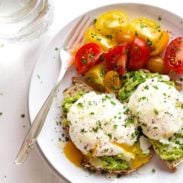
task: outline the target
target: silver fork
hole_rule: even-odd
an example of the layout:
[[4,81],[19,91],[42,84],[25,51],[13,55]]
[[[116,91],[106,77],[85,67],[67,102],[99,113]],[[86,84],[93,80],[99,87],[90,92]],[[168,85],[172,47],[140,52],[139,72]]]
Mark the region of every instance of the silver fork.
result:
[[28,155],[33,148],[38,137],[41,131],[53,101],[53,99],[59,86],[60,86],[62,79],[68,69],[72,64],[70,60],[71,60],[71,52],[75,47],[77,45],[82,42],[83,38],[83,35],[86,29],[89,25],[91,21],[89,17],[85,15],[79,19],[79,20],[73,28],[71,32],[70,32],[61,49],[60,50],[60,58],[61,66],[57,80],[54,87],[53,88],[46,100],[42,106],[34,120],[30,129],[27,134],[19,151],[15,160],[15,164],[19,165],[24,163],[28,156]]

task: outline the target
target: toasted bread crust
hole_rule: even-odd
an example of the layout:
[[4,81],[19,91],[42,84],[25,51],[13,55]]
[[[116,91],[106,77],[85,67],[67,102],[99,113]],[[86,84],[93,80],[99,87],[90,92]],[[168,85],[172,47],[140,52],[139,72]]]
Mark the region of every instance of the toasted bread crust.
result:
[[126,175],[131,173],[135,171],[136,171],[136,169],[120,170],[111,170],[100,168],[98,168],[92,165],[87,161],[82,162],[81,164],[83,167],[91,172],[95,172],[101,174],[113,174]]
[[176,171],[178,165],[182,163],[183,161],[183,157],[182,157],[178,159],[173,161],[164,161],[167,167],[172,171]]
[[93,88],[88,85],[83,81],[80,79],[76,77],[73,77],[72,79],[72,83],[73,85],[65,90],[63,94],[64,96],[64,98],[71,97],[77,93],[78,91],[82,91],[87,93],[94,90]]

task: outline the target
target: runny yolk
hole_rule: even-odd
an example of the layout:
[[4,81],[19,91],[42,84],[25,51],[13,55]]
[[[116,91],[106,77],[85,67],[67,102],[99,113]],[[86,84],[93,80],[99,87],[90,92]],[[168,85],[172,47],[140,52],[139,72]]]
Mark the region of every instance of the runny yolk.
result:
[[151,157],[152,156],[148,155],[144,156],[146,155],[140,156],[141,155],[137,156],[132,160],[131,167],[135,169],[143,165],[144,164],[148,163],[151,158]]
[[135,169],[141,166],[146,163],[151,159],[151,155],[147,154],[143,154],[140,148],[140,145],[139,144],[135,144],[131,146],[127,144],[115,144],[122,148],[126,151],[131,153],[135,155],[135,157],[131,162],[131,168]]
[[74,164],[78,167],[81,167],[81,162],[84,157],[83,156],[83,155],[76,147],[71,141],[68,141],[65,146],[64,149],[64,153],[67,158]]

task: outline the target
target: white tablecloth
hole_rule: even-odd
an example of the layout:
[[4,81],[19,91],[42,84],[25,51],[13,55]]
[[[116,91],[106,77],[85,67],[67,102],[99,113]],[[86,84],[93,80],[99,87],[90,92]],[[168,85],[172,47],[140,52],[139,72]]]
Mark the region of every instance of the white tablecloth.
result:
[[155,5],[171,11],[183,17],[182,4],[180,0],[167,1],[163,0],[134,0],[136,1],[120,0],[68,0],[64,1],[60,0],[53,0],[55,15],[53,23],[47,33],[38,39],[24,43],[14,44],[7,43],[0,41],[0,183],[56,183],[63,182],[49,167],[36,149],[32,152],[25,164],[21,166],[14,165],[14,159],[25,135],[30,126],[29,127],[27,101],[29,82],[34,66],[41,52],[50,40],[56,33],[59,30],[75,17],[86,11],[105,4],[124,2],[136,2]]

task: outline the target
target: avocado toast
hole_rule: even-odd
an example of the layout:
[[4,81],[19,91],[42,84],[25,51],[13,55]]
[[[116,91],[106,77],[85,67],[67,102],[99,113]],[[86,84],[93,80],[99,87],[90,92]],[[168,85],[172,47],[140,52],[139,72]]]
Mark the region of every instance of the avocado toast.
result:
[[[128,129],[130,132],[122,131],[118,134],[120,128],[118,122],[114,122],[114,124],[107,124],[107,121],[103,122],[97,119],[96,126],[92,126],[92,131],[87,133],[88,128],[84,126],[87,121],[81,124],[82,127],[80,128],[75,124],[76,122],[77,115],[72,111],[74,107],[79,108],[76,113],[83,111],[85,106],[82,97],[85,98],[90,96],[94,97],[103,97],[102,105],[109,104],[116,108],[117,106],[117,99],[110,95],[97,93],[89,86],[84,82],[79,79],[74,77],[72,78],[73,86],[72,86],[64,91],[64,98],[62,106],[63,112],[63,117],[62,122],[67,132],[70,139],[74,144],[82,153],[84,155],[81,161],[81,165],[85,168],[91,171],[95,171],[101,173],[128,174],[136,170],[143,165],[149,162],[152,156],[152,151],[148,149],[148,147],[142,150],[139,138],[140,139],[146,139],[143,137],[141,137],[133,119],[129,117],[126,118],[123,125],[126,126],[121,129],[122,130]],[[87,109],[84,114],[85,117],[87,112],[91,115],[90,120],[92,122],[87,124],[96,123],[93,121],[94,112],[89,112],[87,111],[91,109]],[[94,101],[89,101],[91,106],[98,100],[96,98],[92,100]],[[118,121],[119,121],[127,114],[122,114],[122,116],[113,116],[119,118]],[[87,141],[88,136],[86,135],[90,135],[90,138],[93,138],[92,142],[90,140]],[[131,144],[123,143],[124,139]],[[75,120],[74,124],[72,124],[72,118],[76,119]],[[100,100],[99,102],[96,107],[97,108],[100,104]],[[105,139],[103,141],[99,139],[99,135],[101,139]],[[93,146],[91,144],[96,141]],[[104,110],[106,108],[103,106]],[[107,130],[105,127],[107,125]],[[77,132],[77,127],[79,129]],[[91,148],[88,146],[92,146]]]
[[183,98],[179,91],[177,91],[173,82],[168,79],[170,78],[166,76],[154,75],[154,78],[147,78],[144,82],[137,86],[135,91],[132,93],[128,102],[128,106],[131,112],[137,117],[138,123],[141,128],[143,133],[150,141],[156,153],[166,164],[168,168],[172,170],[176,170],[176,167],[182,162],[183,158]]

